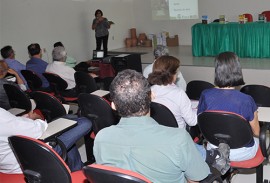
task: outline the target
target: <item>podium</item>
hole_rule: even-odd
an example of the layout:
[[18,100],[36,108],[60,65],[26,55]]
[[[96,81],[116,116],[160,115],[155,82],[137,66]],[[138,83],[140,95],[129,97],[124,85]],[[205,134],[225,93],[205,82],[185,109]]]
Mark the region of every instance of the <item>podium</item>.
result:
[[140,54],[121,54],[116,56],[115,56],[111,58],[111,63],[116,73],[117,73],[123,70],[128,69],[132,69],[137,71],[138,72],[142,73],[142,69],[141,58]]

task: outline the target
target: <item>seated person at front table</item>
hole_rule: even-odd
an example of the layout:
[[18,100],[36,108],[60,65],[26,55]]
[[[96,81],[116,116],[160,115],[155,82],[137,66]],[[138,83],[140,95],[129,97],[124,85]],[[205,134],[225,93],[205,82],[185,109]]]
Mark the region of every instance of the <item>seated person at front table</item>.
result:
[[[232,112],[240,115],[248,121],[250,122],[250,125],[254,134],[254,140],[249,144],[245,147],[237,149],[231,149],[229,157],[231,161],[241,161],[250,159],[255,156],[259,146],[258,137],[260,129],[258,120],[257,107],[253,98],[250,96],[240,92],[234,88],[237,86],[243,85],[244,83],[241,67],[238,57],[234,53],[230,52],[225,52],[218,55],[215,60],[215,80],[214,82],[216,86],[215,88],[204,90],[201,95],[199,102],[198,109],[198,114],[208,110],[212,110]],[[215,148],[215,146],[208,143],[207,148]]]
[[[154,57],[155,61],[158,57],[165,55],[169,56],[169,50],[167,46],[160,45],[156,45],[158,46],[154,49]],[[183,89],[185,91],[186,91],[186,87],[187,85],[185,80],[181,72],[182,71],[179,71],[176,78],[175,84],[179,87]],[[147,78],[148,78],[149,74],[152,73],[154,61],[153,63],[144,68],[143,73],[144,77]]]
[[122,118],[118,124],[102,129],[95,138],[94,145],[94,154],[97,164],[102,164],[130,170],[137,172],[145,176],[152,181],[156,183],[181,183],[199,181],[207,177],[209,173],[209,168],[196,148],[189,134],[183,129],[167,127],[160,125],[149,115],[151,99],[151,92],[149,84],[143,75],[133,70],[128,69],[119,73],[112,82],[110,88],[110,94],[112,101],[112,105],[117,111]]
[[27,67],[15,59],[15,52],[11,46],[6,46],[1,49],[1,55],[4,60],[8,65],[8,67],[14,70],[18,73],[20,77],[23,81],[26,87],[28,88],[27,83],[24,77],[22,76],[21,71],[21,70],[25,70],[26,68]]
[[[76,65],[77,61],[73,58],[67,55],[66,61],[65,62],[67,66],[74,68]],[[60,46],[64,47],[65,46],[61,43],[63,42],[56,42],[55,44],[54,42],[54,47],[56,47]]]
[[[17,85],[18,83],[18,87],[25,91],[26,90],[26,86],[25,86],[23,81],[20,77],[17,72],[12,69],[9,69],[7,63],[2,60],[0,60],[0,107],[5,109],[7,110],[11,108],[9,102],[8,98],[4,89],[3,86],[5,84]],[[8,73],[9,73],[15,76],[17,84],[11,81],[9,81],[5,78],[7,74]]]
[[42,51],[39,44],[37,43],[33,43],[28,46],[28,51],[30,58],[30,59],[26,64],[26,69],[34,72],[41,78],[42,82],[42,87],[47,88],[45,87],[49,87],[49,83],[46,78],[41,74],[44,73],[48,64],[48,63],[43,60],[42,59]]
[[[9,145],[8,140],[8,136],[18,135],[22,135],[38,139],[40,138],[48,126],[46,122],[40,119],[41,118],[37,113],[30,112],[27,117],[19,117],[15,116],[2,108],[0,108],[0,114],[1,118],[0,123],[1,128],[0,129],[0,172],[13,174],[22,173],[20,166],[15,157]],[[71,171],[76,171],[82,169],[83,165],[80,155],[75,143],[90,131],[92,124],[88,119],[84,118],[77,118],[77,125],[64,133],[58,137],[64,144],[66,146],[67,150],[68,165]],[[53,149],[59,154],[61,154],[61,150],[58,145]]]
[[172,56],[161,56],[156,59],[153,66],[153,72],[149,75],[148,80],[150,84],[152,84],[151,90],[153,95],[153,101],[165,105],[174,115],[177,121],[179,128],[186,128],[186,123],[190,126],[195,126],[197,123],[197,116],[196,111],[192,110],[191,102],[184,90],[176,86],[175,82],[179,69],[180,65],[180,61],[176,58]]

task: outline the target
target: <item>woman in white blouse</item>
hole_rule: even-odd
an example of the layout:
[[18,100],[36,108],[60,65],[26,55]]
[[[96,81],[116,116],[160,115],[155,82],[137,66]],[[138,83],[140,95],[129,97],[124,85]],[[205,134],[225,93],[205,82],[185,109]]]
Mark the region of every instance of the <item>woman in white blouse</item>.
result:
[[174,115],[177,121],[179,128],[186,128],[186,123],[190,126],[195,126],[197,123],[197,118],[196,111],[192,110],[191,103],[190,99],[189,99],[184,90],[178,87],[174,84],[178,73],[179,72],[180,62],[178,59],[172,56],[162,56],[157,58],[153,66],[153,70],[151,74],[149,74],[148,80],[152,86],[151,89],[153,97],[153,102],[161,103],[167,107]]

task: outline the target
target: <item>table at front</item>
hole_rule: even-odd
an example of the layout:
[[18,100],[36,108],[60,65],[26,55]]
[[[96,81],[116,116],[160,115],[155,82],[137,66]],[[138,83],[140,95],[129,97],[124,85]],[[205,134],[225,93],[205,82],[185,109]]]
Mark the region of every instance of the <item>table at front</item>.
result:
[[265,23],[255,22],[249,22],[245,24],[233,23],[222,24],[214,22],[209,24],[203,24],[199,23],[192,26],[192,50],[193,56],[215,56],[222,52],[227,51],[231,51],[236,53],[240,57],[263,58],[270,58],[270,22]]

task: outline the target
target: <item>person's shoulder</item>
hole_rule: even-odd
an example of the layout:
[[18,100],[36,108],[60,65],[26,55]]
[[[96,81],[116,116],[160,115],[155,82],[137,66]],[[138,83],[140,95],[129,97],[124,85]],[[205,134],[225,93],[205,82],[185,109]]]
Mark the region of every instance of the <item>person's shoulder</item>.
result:
[[101,140],[104,139],[108,139],[109,137],[109,140],[111,136],[115,134],[117,129],[115,125],[111,125],[113,126],[106,127],[102,129],[97,133],[95,137],[95,141]]
[[152,72],[153,64],[150,64],[144,68],[143,72],[143,76],[146,78],[148,78],[148,75]]

